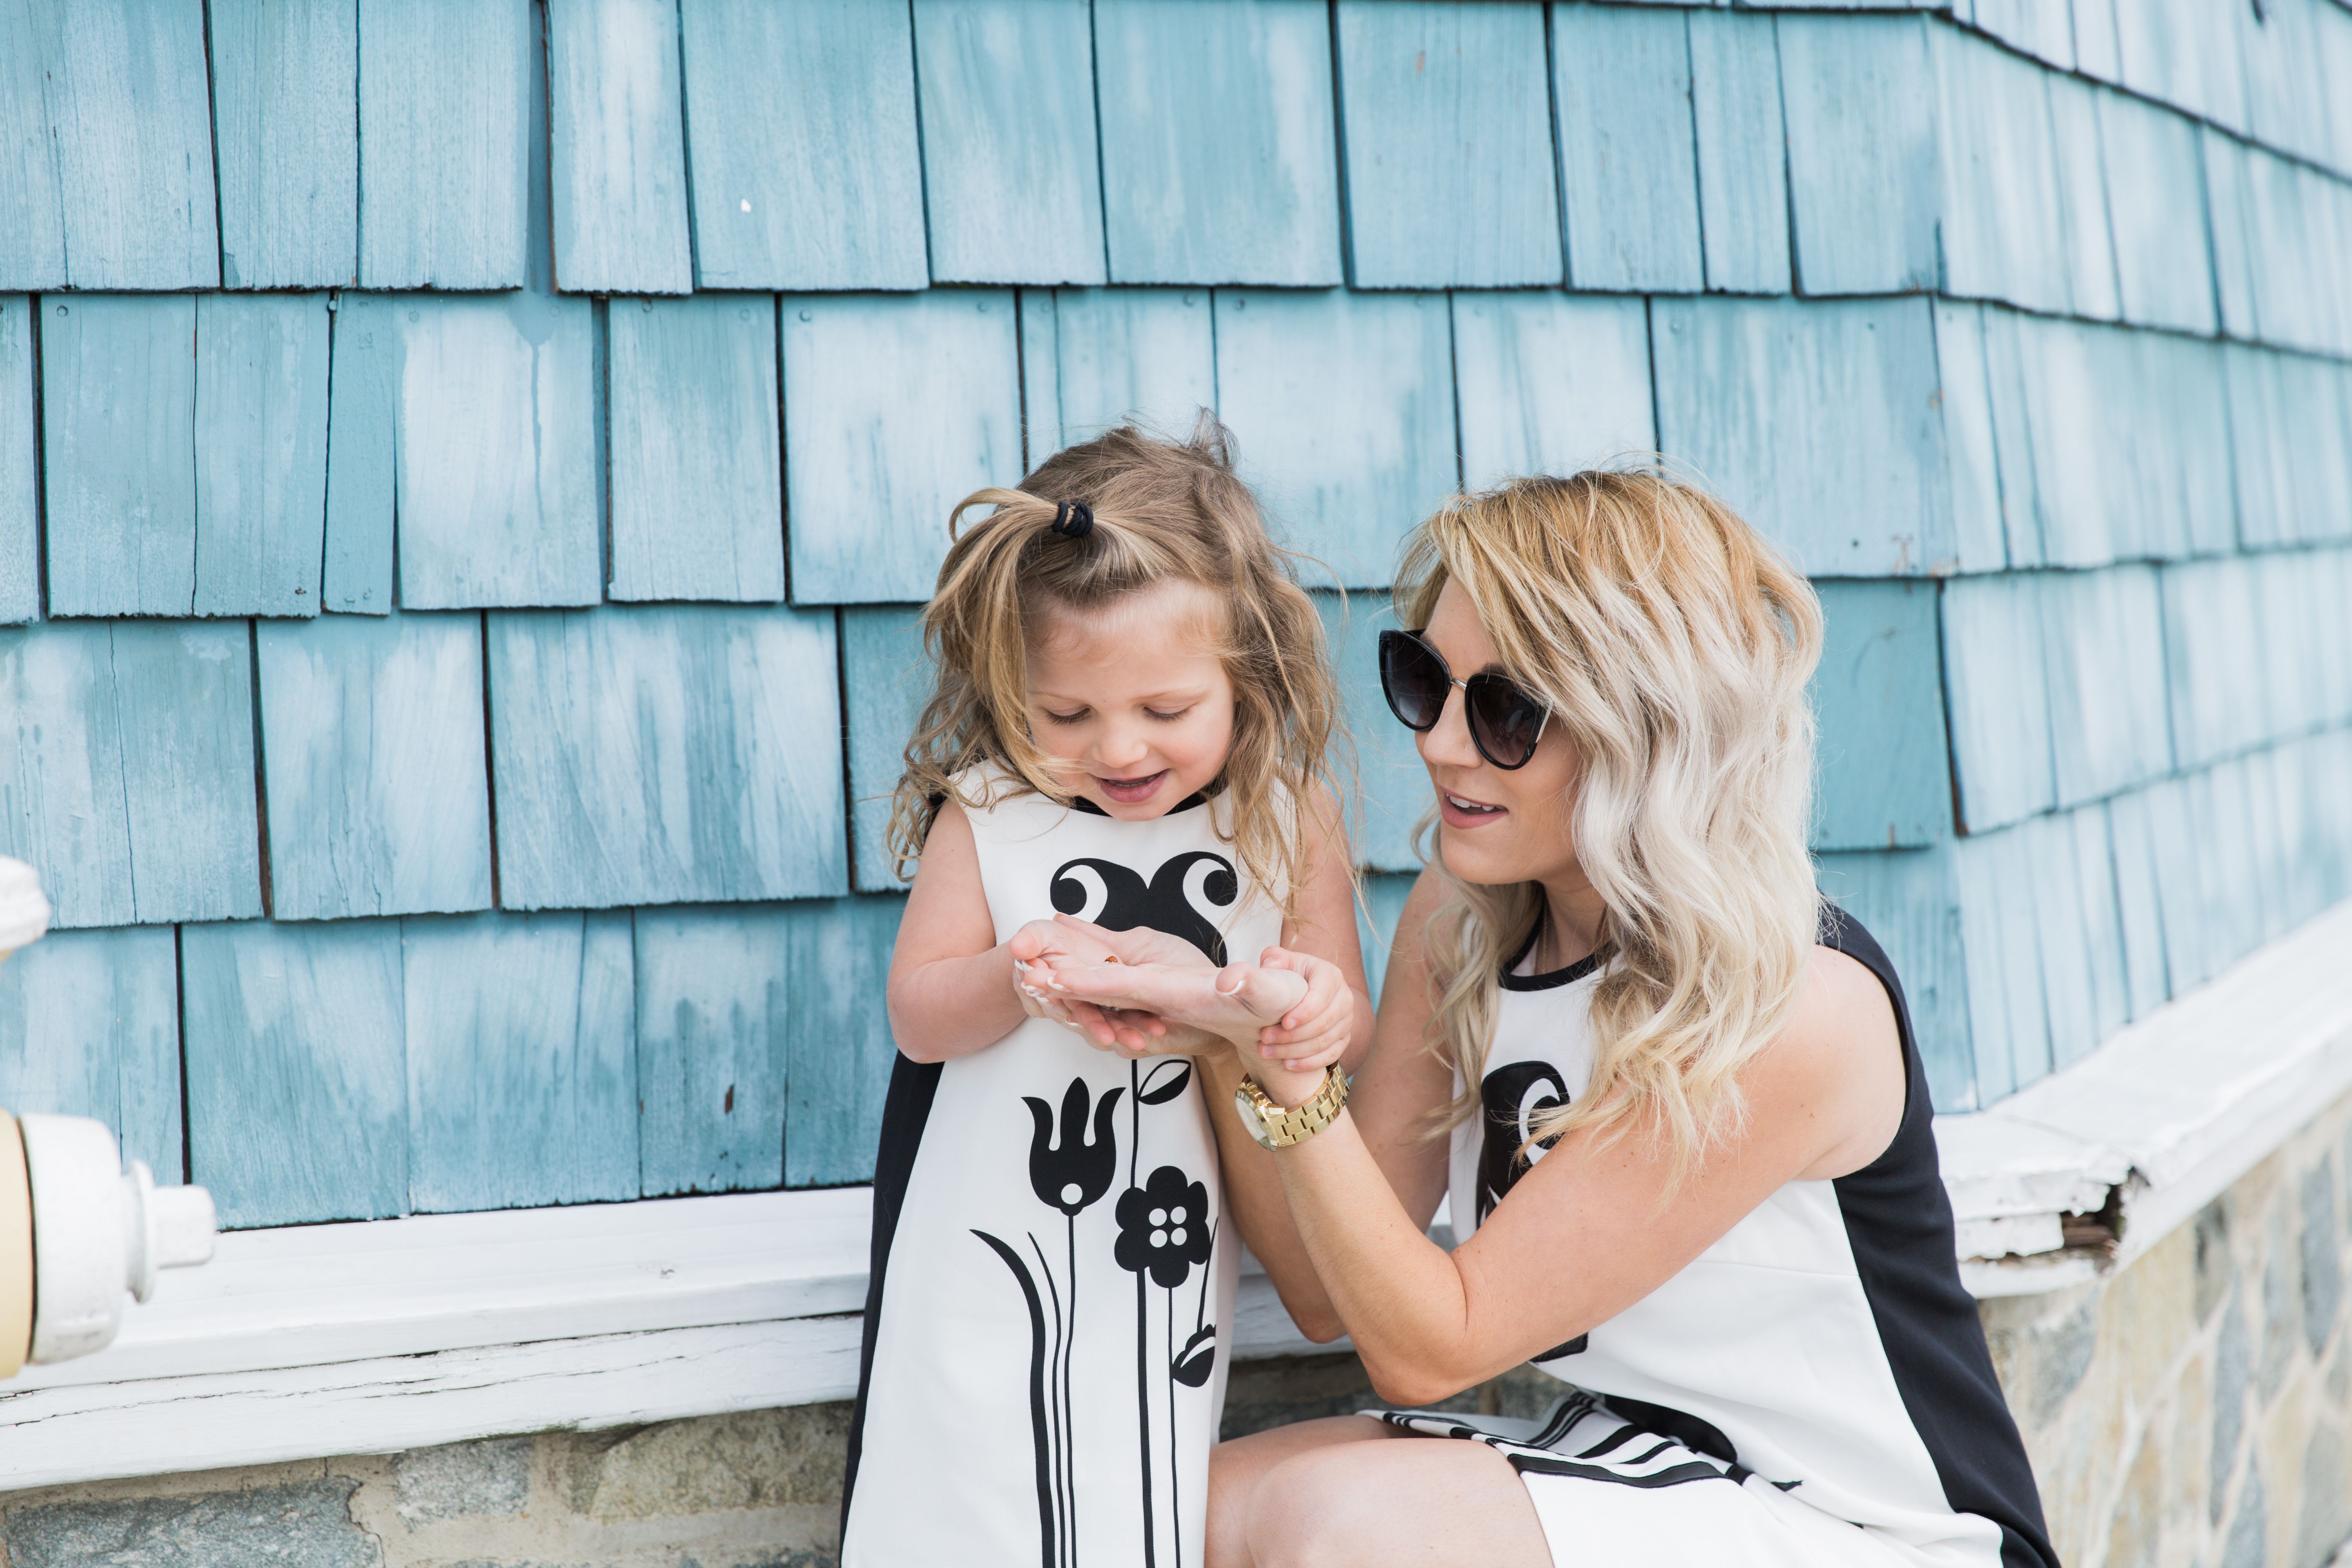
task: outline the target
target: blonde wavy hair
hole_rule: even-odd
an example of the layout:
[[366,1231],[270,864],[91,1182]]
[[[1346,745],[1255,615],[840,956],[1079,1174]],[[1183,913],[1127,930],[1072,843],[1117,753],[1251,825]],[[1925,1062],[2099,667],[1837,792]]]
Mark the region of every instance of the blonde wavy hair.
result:
[[[1235,697],[1234,741],[1219,782],[1231,802],[1232,841],[1244,868],[1293,914],[1304,847],[1291,802],[1309,799],[1342,732],[1322,621],[1297,579],[1292,557],[1269,540],[1254,494],[1234,473],[1229,433],[1205,410],[1188,439],[1161,439],[1129,425],[1055,455],[1012,489],[986,488],[961,500],[949,518],[952,542],[924,617],[925,644],[936,666],[936,683],[904,752],[904,771],[895,792],[887,841],[903,879],[948,796],[982,810],[999,798],[1034,792],[1066,803],[1072,795],[1028,731],[1028,641],[1055,608],[1091,610],[1165,581],[1184,580],[1207,588],[1225,613],[1213,633]],[[1092,530],[1075,539],[1054,531],[1062,502],[1083,502],[1093,513]],[[994,793],[973,793],[973,769],[993,763],[1004,773]],[[960,526],[966,511],[985,507],[988,514],[968,528]]]
[[[1463,591],[1513,680],[1545,700],[1580,759],[1570,817],[1577,861],[1604,905],[1603,966],[1591,1008],[1595,1063],[1582,1096],[1538,1118],[1529,1144],[1580,1128],[1598,1128],[1605,1143],[1637,1127],[1671,1150],[1674,1182],[1745,1120],[1738,1075],[1791,1017],[1822,911],[1807,846],[1815,728],[1806,689],[1821,649],[1821,612],[1810,584],[1720,500],[1651,468],[1523,479],[1449,502],[1410,537],[1395,600],[1405,626],[1423,626],[1448,583]],[[1501,971],[1534,935],[1546,906],[1538,884],[1472,886],[1432,858],[1451,895],[1429,922],[1433,1046],[1467,1088],[1444,1114],[1446,1127],[1473,1116],[1496,1020]]]

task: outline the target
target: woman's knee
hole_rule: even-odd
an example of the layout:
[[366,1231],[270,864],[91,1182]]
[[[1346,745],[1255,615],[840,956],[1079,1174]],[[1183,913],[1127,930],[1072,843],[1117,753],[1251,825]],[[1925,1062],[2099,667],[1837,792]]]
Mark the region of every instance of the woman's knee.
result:
[[1353,1525],[1379,1510],[1367,1508],[1360,1444],[1351,1443],[1305,1450],[1284,1458],[1261,1472],[1244,1502],[1244,1525],[1252,1556],[1258,1568],[1322,1568],[1326,1564],[1360,1566],[1363,1562]]

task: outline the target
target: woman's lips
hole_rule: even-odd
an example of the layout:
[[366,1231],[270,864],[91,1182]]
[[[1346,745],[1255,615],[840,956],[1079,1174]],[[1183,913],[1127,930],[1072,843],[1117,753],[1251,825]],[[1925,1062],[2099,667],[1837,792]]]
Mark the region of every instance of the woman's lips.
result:
[[1110,779],[1097,775],[1096,781],[1108,799],[1118,804],[1139,805],[1147,802],[1158,790],[1168,776],[1167,769],[1142,777],[1128,779]]
[[1449,826],[1459,829],[1475,828],[1499,821],[1507,815],[1507,809],[1441,790],[1440,795],[1440,812],[1442,820]]

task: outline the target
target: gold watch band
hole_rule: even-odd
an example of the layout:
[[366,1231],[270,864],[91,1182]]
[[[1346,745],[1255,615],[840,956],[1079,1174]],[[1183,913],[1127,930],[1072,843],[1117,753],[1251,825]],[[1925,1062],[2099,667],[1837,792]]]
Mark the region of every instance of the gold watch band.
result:
[[1236,1096],[1245,1127],[1261,1145],[1274,1150],[1305,1142],[1330,1126],[1347,1101],[1348,1082],[1336,1065],[1327,1068],[1325,1079],[1314,1095],[1296,1108],[1285,1108],[1272,1099],[1254,1078],[1244,1075]]

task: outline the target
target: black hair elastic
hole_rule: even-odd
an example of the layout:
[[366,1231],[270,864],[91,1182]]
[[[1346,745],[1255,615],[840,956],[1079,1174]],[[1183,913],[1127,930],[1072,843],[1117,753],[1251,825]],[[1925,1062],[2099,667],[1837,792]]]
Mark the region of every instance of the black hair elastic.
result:
[[1056,517],[1051,530],[1058,534],[1074,539],[1083,538],[1091,531],[1095,524],[1094,513],[1085,502],[1058,502]]

